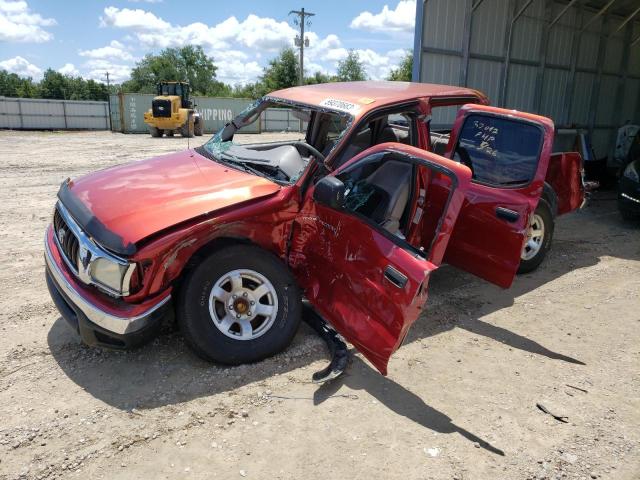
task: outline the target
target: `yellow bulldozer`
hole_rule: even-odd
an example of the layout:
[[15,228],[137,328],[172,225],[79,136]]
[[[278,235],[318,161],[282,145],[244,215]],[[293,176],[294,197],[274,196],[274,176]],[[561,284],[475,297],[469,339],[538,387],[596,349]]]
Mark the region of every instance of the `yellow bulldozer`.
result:
[[162,82],[157,85],[157,95],[152,101],[152,108],[144,113],[144,121],[148,126],[152,137],[172,136],[176,133],[180,133],[183,137],[203,136],[203,121],[199,113],[195,110],[195,106],[190,99],[189,82]]

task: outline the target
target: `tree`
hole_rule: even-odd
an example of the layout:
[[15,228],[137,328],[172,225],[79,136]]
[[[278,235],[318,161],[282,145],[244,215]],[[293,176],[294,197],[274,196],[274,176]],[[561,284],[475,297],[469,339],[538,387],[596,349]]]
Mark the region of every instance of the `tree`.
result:
[[213,58],[207,56],[201,47],[189,45],[181,48],[168,48],[162,51],[157,55],[147,55],[140,61],[136,65],[132,71],[130,80],[123,83],[123,90],[128,92],[143,93],[155,93],[157,83],[164,81],[186,81],[190,83],[192,93],[202,95],[212,95],[221,90],[221,83],[216,80],[217,67],[213,64]]
[[358,53],[352,49],[348,53],[347,57],[339,62],[336,76],[338,81],[359,81],[368,79],[363,63],[360,59]]
[[277,57],[271,60],[265,69],[259,83],[261,84],[259,90],[265,94],[272,91],[291,87],[298,84],[299,74],[299,66],[298,59],[293,49],[289,48],[284,48]]
[[14,97],[33,98],[37,96],[37,85],[33,82],[32,78],[24,78],[14,73],[10,73],[5,70],[0,70],[0,96]]
[[404,57],[401,62],[396,69],[392,69],[389,75],[388,80],[395,81],[412,81],[413,59],[413,55],[411,51],[407,51]]
[[68,86],[67,78],[62,74],[50,68],[45,71],[44,76],[39,85],[39,88],[42,98],[53,99],[67,99],[70,94]]
[[323,73],[317,70],[311,77],[305,77],[305,84],[309,85],[334,82],[336,81],[336,77],[331,76]]

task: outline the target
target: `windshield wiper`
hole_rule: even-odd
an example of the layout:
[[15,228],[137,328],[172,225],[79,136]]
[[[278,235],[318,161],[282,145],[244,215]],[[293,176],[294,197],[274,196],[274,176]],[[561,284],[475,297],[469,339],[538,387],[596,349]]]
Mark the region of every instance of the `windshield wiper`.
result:
[[221,152],[218,158],[224,163],[230,164],[230,165],[239,167],[244,170],[255,174],[259,176],[264,176],[262,177],[268,176],[264,173],[250,166],[233,156],[226,153]]
[[[238,157],[225,151],[220,154],[225,156],[227,161],[231,162],[235,165],[239,165],[243,168],[256,174],[273,180],[282,181],[286,181],[290,180],[289,175],[278,165],[264,161],[250,158]],[[265,168],[267,171],[262,170],[258,168],[253,167],[247,164],[251,164]],[[281,178],[281,174],[286,178]]]

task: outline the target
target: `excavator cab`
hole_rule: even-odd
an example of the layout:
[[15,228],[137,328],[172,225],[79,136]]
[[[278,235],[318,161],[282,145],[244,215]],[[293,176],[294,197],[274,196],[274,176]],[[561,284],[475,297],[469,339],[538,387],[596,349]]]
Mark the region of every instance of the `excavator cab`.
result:
[[189,90],[190,88],[189,83],[185,82],[162,82],[157,85],[157,96],[176,96],[180,97],[181,103],[181,108],[192,108],[192,103],[190,99],[190,94]]
[[157,95],[152,101],[151,109],[144,114],[144,120],[148,127],[152,137],[173,136],[176,132],[185,137],[199,136],[203,134],[203,121],[190,98],[190,86],[188,82],[163,81],[157,84]]

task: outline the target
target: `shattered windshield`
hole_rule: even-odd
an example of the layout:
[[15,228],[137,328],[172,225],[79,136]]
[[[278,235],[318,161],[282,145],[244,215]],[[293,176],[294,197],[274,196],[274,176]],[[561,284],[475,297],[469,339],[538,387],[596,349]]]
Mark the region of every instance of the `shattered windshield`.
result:
[[[312,160],[323,162],[325,158],[333,149],[351,124],[352,117],[347,114],[316,107],[271,99],[261,99],[254,103],[221,129],[206,143],[199,150],[210,159],[233,166],[239,169],[283,183],[294,183],[303,173]],[[265,142],[255,143],[248,143],[244,141],[263,138]],[[245,138],[244,133],[254,134]]]

